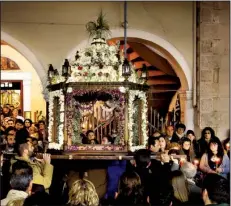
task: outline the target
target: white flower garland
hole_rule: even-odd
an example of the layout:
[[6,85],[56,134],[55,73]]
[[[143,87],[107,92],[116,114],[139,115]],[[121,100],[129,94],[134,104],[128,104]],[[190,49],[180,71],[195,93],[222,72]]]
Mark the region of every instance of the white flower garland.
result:
[[[67,82],[123,82],[124,78],[122,75],[122,62],[124,61],[124,57],[120,54],[120,62],[117,55],[119,51],[119,45],[113,46],[115,45],[108,45],[105,40],[97,39],[92,42],[102,40],[105,44],[95,44],[81,50],[78,52],[79,58],[71,63],[71,76],[69,77]],[[129,82],[144,84],[144,80],[140,79],[137,75],[133,64],[130,63],[131,69],[131,74],[128,79]]]
[[[58,90],[49,93],[49,120],[48,131],[49,149],[53,149],[60,150],[63,145],[64,137],[63,131],[64,127],[64,96],[62,90]],[[60,124],[58,128],[59,131],[58,132],[59,136],[58,137],[59,143],[52,142],[52,130],[54,119],[53,114],[54,102],[53,104],[54,98],[55,97],[59,97],[60,113]]]
[[[147,120],[147,113],[148,109],[147,104],[147,99],[146,92],[137,90],[131,90],[129,91],[128,108],[128,125],[129,135],[129,139],[128,143],[131,151],[133,152],[133,151],[145,148],[148,139],[147,130],[148,121]],[[138,146],[133,146],[133,141],[132,143],[133,135],[133,129],[132,127],[136,120],[133,119],[133,115],[135,111],[133,108],[134,108],[133,102],[134,102],[136,96],[143,101],[143,105],[141,113],[142,113],[141,127],[143,138],[143,144]]]

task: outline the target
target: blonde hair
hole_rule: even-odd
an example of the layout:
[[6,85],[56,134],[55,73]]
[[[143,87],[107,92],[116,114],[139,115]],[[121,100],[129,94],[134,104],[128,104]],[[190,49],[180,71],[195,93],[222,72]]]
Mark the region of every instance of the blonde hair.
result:
[[173,142],[169,144],[169,150],[178,148],[179,151],[181,149],[181,145],[175,142]]
[[69,199],[68,203],[72,205],[85,206],[98,206],[99,204],[99,198],[96,191],[95,187],[92,182],[84,178],[76,181],[73,183],[71,188],[69,192]]
[[14,199],[9,201],[6,206],[23,206],[25,199],[21,198],[19,199]]
[[178,170],[173,172],[172,182],[172,186],[174,191],[174,197],[180,201],[183,202],[187,202],[188,200],[189,192],[187,182],[184,175],[181,171]]

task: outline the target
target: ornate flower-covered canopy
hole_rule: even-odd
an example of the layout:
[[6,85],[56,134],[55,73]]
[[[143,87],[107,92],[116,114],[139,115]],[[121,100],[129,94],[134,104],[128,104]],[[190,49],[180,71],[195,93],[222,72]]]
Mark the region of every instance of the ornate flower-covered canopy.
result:
[[[76,60],[71,63],[71,75],[68,80],[68,82],[122,82],[125,80],[122,74],[122,65],[124,58],[119,48],[119,43],[116,45],[108,45],[105,39],[101,38],[94,38],[90,46],[84,49],[77,52],[76,55]],[[144,82],[137,75],[133,65],[130,62],[131,70],[131,75],[128,79],[129,82],[138,83],[142,84]]]

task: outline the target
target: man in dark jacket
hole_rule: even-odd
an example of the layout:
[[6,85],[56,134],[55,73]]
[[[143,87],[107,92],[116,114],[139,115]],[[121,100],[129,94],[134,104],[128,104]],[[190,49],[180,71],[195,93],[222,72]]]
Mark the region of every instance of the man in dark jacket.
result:
[[202,193],[202,197],[205,205],[216,206],[228,206],[230,201],[230,192],[229,194],[230,188],[228,180],[217,174],[209,173],[205,178],[203,182]]
[[185,137],[185,134],[184,133],[186,129],[186,126],[184,124],[180,123],[178,124],[176,124],[176,130],[173,135],[171,141],[172,142],[176,142],[180,144],[180,140],[184,137]]

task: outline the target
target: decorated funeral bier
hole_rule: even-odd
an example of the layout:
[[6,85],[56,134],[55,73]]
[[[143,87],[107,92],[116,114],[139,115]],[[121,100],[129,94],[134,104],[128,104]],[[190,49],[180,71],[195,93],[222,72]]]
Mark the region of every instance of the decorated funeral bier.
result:
[[[107,23],[101,13],[96,22],[89,22],[86,26],[88,32],[93,39],[90,46],[76,52],[76,56],[69,60],[66,59],[62,68],[62,76],[50,65],[48,72],[49,83],[48,87],[49,93],[49,123],[48,127],[49,139],[49,148],[60,150],[82,152],[97,152],[101,154],[105,152],[120,152],[133,151],[141,148],[145,148],[148,138],[147,133],[147,86],[143,77],[137,73],[133,65],[124,58],[122,47],[119,42],[109,45],[106,40],[110,31]],[[94,141],[86,142],[89,131],[95,136]],[[110,140],[105,142],[105,138]]]

